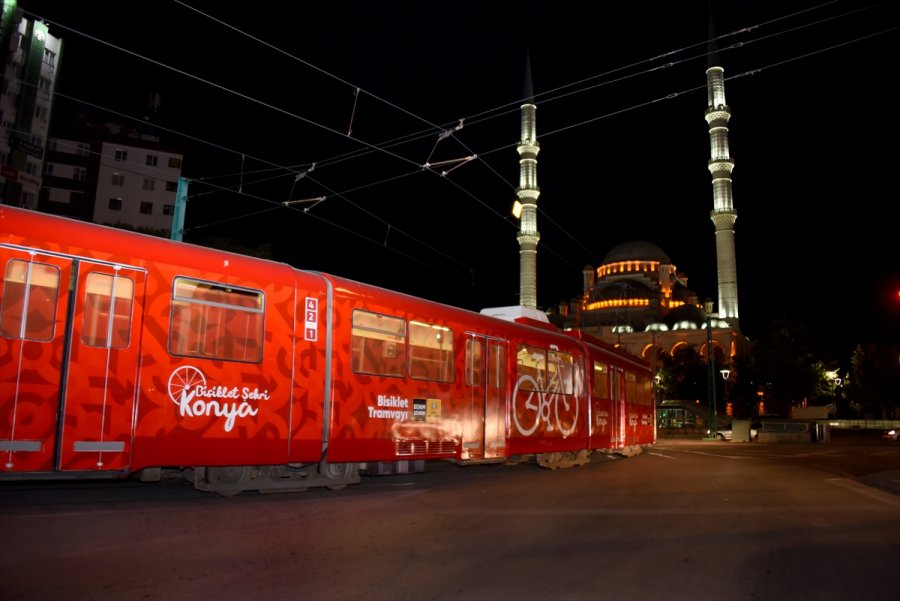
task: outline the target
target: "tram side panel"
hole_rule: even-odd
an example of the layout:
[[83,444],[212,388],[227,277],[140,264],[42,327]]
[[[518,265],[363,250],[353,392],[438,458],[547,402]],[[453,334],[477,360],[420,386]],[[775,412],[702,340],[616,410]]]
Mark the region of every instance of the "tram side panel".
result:
[[322,277],[303,275],[289,266],[15,208],[1,206],[0,265],[4,277],[0,307],[0,451],[2,472],[109,471],[124,473],[148,467],[208,466],[315,462],[321,459],[324,417],[324,325],[312,309],[326,312]]
[[577,338],[584,339],[589,350],[588,367],[590,374],[591,397],[590,444],[592,449],[615,451],[655,443],[655,409],[653,405],[650,369],[641,360],[606,346],[602,342],[592,341],[585,335],[577,334]]
[[511,390],[508,421],[509,431],[508,451],[514,455],[573,452],[589,448],[589,418],[587,378],[584,372],[585,350],[581,344],[560,333],[529,328],[518,333],[512,343],[510,364]]
[[612,383],[611,372],[608,357],[593,348],[589,355],[588,366],[590,373],[590,384],[591,388],[590,405],[590,447],[595,450],[610,450],[616,448],[619,437],[617,430],[617,408],[612,399]]
[[465,328],[452,308],[333,276],[326,276],[334,288],[330,318],[332,327],[330,414],[328,425],[328,461],[389,462],[422,459],[460,459],[466,410],[465,401],[468,391],[461,371],[466,347],[463,336]]
[[66,331],[61,325],[65,323],[68,306],[67,284],[71,278],[72,260],[26,249],[0,246],[0,266],[3,276],[0,323],[0,472],[52,472],[56,467],[55,450],[57,443],[59,416],[59,402]]
[[[110,240],[133,241],[133,235],[115,232],[103,236],[104,228],[5,206],[0,212],[4,229],[0,247],[3,278],[0,307],[0,344],[3,348],[0,373],[0,452],[6,453],[2,471],[29,473],[111,471],[125,473],[129,469],[132,450],[132,427],[138,378],[138,360],[142,317],[139,301],[143,296],[145,272],[130,256],[124,256]],[[97,241],[107,242],[107,249],[94,249]]]
[[[586,345],[554,330],[512,323],[331,276],[297,271],[288,266],[28,212],[7,211],[2,215],[19,239],[4,238],[4,266],[29,258],[19,247],[27,237],[46,248],[46,273],[57,271],[56,308],[50,313],[24,310],[27,295],[37,302],[50,299],[40,285],[16,298],[14,276],[2,304],[36,316],[30,325],[56,322],[43,347],[27,347],[33,340],[17,340],[21,328],[4,313],[0,379],[14,385],[16,402],[0,395],[0,446],[19,468],[35,471],[104,469],[124,471],[163,466],[216,466],[309,463],[321,460],[326,442],[328,461],[393,461],[424,458],[501,459],[517,454],[552,453],[625,444],[627,369],[607,362],[611,373],[606,395],[590,394]],[[64,356],[69,359],[70,391],[60,391]],[[70,301],[65,291],[77,259],[78,268]],[[72,349],[60,348],[65,332],[71,332]],[[65,244],[44,240],[50,230]],[[30,281],[43,285],[47,274]],[[21,356],[21,365],[7,362]]]
[[[294,345],[294,329],[298,310],[294,271],[286,266],[248,258],[202,253],[193,259],[190,251],[183,249],[178,263],[149,262],[149,282],[145,311],[147,324],[142,342],[141,387],[135,433],[135,469],[156,466],[214,466],[284,464],[292,451],[297,459],[318,457],[318,437],[310,435],[310,424],[321,417],[315,410],[301,428],[292,424],[306,395],[291,381],[295,374],[295,353],[301,352],[306,359],[317,352]],[[305,446],[299,441],[307,435],[316,441]]]
[[512,455],[576,451],[587,448],[587,398],[582,345],[561,333],[509,322],[327,275],[333,286],[333,363],[328,461],[398,461],[409,459],[501,460]]
[[292,382],[290,401],[290,435],[287,463],[313,463],[322,459],[326,439],[325,428],[328,417],[328,388],[334,385],[328,370],[333,366],[334,357],[332,345],[333,329],[329,323],[332,315],[328,283],[323,276],[310,272],[296,271],[296,297],[290,302],[274,303],[273,310],[279,312],[275,328],[293,328],[293,349],[287,346],[276,348],[279,377]]
[[63,420],[60,436],[58,466],[61,471],[113,470],[126,471],[130,469],[132,449],[132,426],[138,387],[138,366],[143,316],[141,300],[144,296],[146,273],[142,268],[121,263],[112,265],[81,256],[77,261],[77,267],[70,294],[71,309],[67,326],[69,343],[66,358],[66,376],[60,407]]
[[636,405],[636,412],[638,416],[638,423],[635,434],[634,444],[642,446],[650,445],[655,443],[656,406],[653,391],[653,381],[650,373],[646,373],[640,372],[638,376],[636,387],[638,395]]

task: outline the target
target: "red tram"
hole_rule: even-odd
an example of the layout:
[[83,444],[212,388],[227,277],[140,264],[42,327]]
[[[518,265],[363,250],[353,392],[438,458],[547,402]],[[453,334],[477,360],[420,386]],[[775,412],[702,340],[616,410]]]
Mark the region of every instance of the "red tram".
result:
[[182,474],[199,489],[228,495],[245,490],[301,490],[318,485],[336,489],[360,481],[360,475],[422,471],[426,460],[450,460],[461,464],[531,460],[550,468],[586,463],[592,451],[632,454],[656,441],[650,367],[642,360],[592,338],[528,318],[505,319],[456,308],[323,273],[301,270],[282,264],[0,205],[0,479],[138,477],[147,480]]

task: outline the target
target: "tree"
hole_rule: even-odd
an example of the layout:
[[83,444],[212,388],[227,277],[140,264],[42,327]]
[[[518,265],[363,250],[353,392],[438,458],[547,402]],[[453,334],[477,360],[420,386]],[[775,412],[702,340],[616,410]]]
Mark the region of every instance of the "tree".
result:
[[751,419],[758,414],[759,386],[752,355],[734,357],[732,364],[732,371],[727,388],[727,398],[732,404],[733,417],[737,419]]
[[815,367],[816,362],[809,350],[807,333],[803,327],[785,320],[781,320],[772,324],[760,338],[751,344],[751,358],[748,366],[749,376],[763,393],[766,412],[789,416],[792,405],[797,405],[814,397],[820,377]]
[[686,346],[678,349],[671,355],[662,355],[662,361],[665,375],[663,381],[667,398],[682,400],[705,400],[707,395],[707,366],[705,360],[694,346]]
[[879,419],[896,418],[900,413],[900,347],[893,345],[867,343],[856,346],[851,360],[852,368],[850,382],[846,389],[852,407],[859,413],[858,417],[869,417]]

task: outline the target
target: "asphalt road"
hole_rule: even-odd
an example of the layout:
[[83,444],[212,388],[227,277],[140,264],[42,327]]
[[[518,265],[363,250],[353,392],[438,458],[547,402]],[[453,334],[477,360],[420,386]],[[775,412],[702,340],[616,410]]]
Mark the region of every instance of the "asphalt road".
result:
[[0,598],[4,600],[370,600],[737,600],[897,600],[900,581],[900,444],[874,440],[807,445],[662,441],[646,453],[626,459],[595,455],[590,465],[552,472],[532,465],[459,467],[436,463],[424,474],[370,478],[344,490],[222,498],[181,486],[129,483],[43,483],[38,487],[11,483],[0,484]]

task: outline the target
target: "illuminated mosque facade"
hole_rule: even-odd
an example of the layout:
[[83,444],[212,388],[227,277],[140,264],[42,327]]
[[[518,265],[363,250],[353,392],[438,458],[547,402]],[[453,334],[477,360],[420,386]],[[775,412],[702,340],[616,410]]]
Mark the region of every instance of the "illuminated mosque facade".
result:
[[[580,295],[547,311],[549,320],[564,329],[577,329],[645,358],[655,371],[663,354],[671,355],[686,346],[693,346],[704,359],[712,348],[716,377],[722,369],[731,369],[734,358],[747,352],[749,341],[740,333],[734,236],[734,226],[737,215],[733,204],[731,175],[734,165],[729,148],[728,127],[731,111],[725,100],[724,73],[715,44],[710,21],[710,50],[707,72],[707,107],[705,113],[710,139],[710,155],[708,166],[712,179],[713,207],[710,216],[714,226],[717,267],[718,303],[700,298],[688,286],[687,278],[663,250],[651,242],[635,240],[616,245],[597,267],[586,265],[583,271],[583,287]],[[529,102],[522,109],[523,131],[535,132],[534,122],[525,127],[525,120],[535,112]]]

